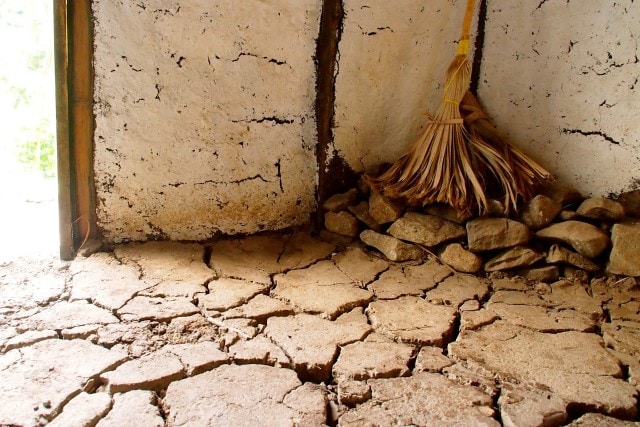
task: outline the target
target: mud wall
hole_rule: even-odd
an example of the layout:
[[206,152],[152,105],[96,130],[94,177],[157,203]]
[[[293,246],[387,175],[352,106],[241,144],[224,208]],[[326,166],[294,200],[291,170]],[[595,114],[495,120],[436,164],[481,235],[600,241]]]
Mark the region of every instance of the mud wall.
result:
[[[418,135],[425,121],[424,112],[437,109],[442,89],[442,76],[455,51],[465,0],[254,0],[94,1],[95,49],[95,175],[99,225],[108,241],[166,238],[177,240],[204,240],[219,234],[249,233],[307,223],[316,208],[316,197],[345,173],[371,170],[405,152]],[[486,109],[511,140],[558,176],[587,194],[602,195],[629,190],[638,185],[640,161],[639,132],[637,35],[640,31],[640,5],[630,0],[620,2],[529,0],[515,4],[506,0],[478,0],[478,10],[482,10],[474,81]]]

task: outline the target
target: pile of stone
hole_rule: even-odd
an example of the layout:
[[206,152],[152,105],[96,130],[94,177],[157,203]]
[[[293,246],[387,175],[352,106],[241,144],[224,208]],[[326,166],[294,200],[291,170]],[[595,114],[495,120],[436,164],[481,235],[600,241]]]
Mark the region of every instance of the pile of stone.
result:
[[561,277],[587,280],[592,275],[607,274],[640,277],[640,191],[626,193],[617,200],[606,198],[585,198],[574,188],[555,181],[542,186],[535,197],[521,207],[518,213],[507,215],[500,201],[491,201],[491,210],[481,218],[462,214],[449,206],[436,204],[413,210],[370,189],[362,178],[355,189],[330,197],[323,205],[325,230],[321,232],[325,238],[344,243],[359,238],[364,244],[377,250],[391,261],[416,260],[433,253],[445,264],[457,271],[465,273],[498,272],[513,272],[531,280],[553,282]]

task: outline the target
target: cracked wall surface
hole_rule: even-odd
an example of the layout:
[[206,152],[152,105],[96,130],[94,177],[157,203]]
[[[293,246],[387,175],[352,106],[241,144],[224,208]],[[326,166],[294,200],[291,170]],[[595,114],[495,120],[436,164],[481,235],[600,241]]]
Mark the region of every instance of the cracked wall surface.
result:
[[585,194],[602,195],[633,189],[638,185],[640,162],[640,110],[638,106],[640,63],[638,59],[638,43],[640,39],[640,4],[631,0],[603,2],[597,0],[563,1],[532,0],[518,3],[502,0],[487,0],[488,5],[482,66],[479,87],[480,98],[500,129],[509,135],[513,142],[525,150],[561,179],[572,184]]
[[165,238],[176,240],[203,240],[218,234],[254,233],[264,229],[278,229],[307,222],[315,207],[314,195],[316,183],[315,74],[314,58],[321,8],[321,0],[248,2],[195,0],[164,2],[159,0],[115,1],[95,0],[93,4],[95,35],[95,177],[98,205],[98,222],[106,240],[113,241]]
[[406,0],[395,2],[380,0],[344,0],[344,18],[342,36],[340,40],[336,84],[334,143],[335,154],[341,157],[356,171],[369,171],[376,168],[380,163],[393,161],[407,150],[409,145],[416,139],[426,120],[425,111],[435,112],[441,96],[444,73],[455,53],[466,2],[461,0]]

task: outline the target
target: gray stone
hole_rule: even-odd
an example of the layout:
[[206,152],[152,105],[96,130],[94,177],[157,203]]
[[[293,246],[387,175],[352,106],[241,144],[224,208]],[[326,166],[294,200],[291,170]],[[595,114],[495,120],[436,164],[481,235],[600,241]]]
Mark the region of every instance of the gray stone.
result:
[[437,304],[445,304],[457,308],[466,301],[473,300],[483,300],[489,292],[489,287],[487,283],[476,276],[461,274],[457,274],[447,278],[434,289],[427,292],[426,299],[430,302]]
[[567,264],[588,271],[593,272],[597,271],[601,268],[588,258],[584,256],[569,250],[559,245],[555,244],[550,247],[550,248],[545,261],[550,264]]
[[438,374],[422,372],[407,378],[381,379],[367,381],[371,388],[371,400],[348,411],[340,417],[339,426],[386,425],[409,425],[432,426],[441,425],[482,426],[497,426],[501,425],[493,418],[492,398],[473,387],[460,385]]
[[357,381],[343,380],[338,383],[338,400],[341,405],[353,406],[365,402],[371,398],[371,388],[365,381]]
[[436,261],[431,260],[419,265],[393,265],[389,270],[382,273],[378,279],[368,286],[369,290],[373,291],[378,299],[395,299],[402,296],[420,296],[426,291],[434,288],[443,280],[453,273],[449,269]]
[[389,262],[377,256],[375,256],[359,247],[351,247],[335,255],[332,260],[340,270],[346,274],[353,282],[361,286],[365,286],[375,279],[378,275],[389,267]]
[[626,214],[633,217],[640,217],[640,189],[629,191],[621,194],[618,200],[623,206]]
[[620,202],[605,198],[589,198],[582,202],[578,208],[577,213],[582,216],[588,218],[608,221],[617,222],[623,220],[625,217],[625,212],[624,207]]
[[540,390],[531,390],[508,387],[503,387],[501,394],[498,400],[498,405],[500,408],[501,419],[504,427],[528,427],[551,426],[563,425],[566,421],[568,417],[566,405],[562,400],[547,392]]
[[439,260],[457,271],[465,273],[477,273],[482,267],[482,258],[470,251],[464,249],[460,243],[453,243],[445,246],[439,254]]
[[562,205],[558,202],[545,195],[537,195],[525,204],[522,210],[521,217],[521,221],[531,229],[539,229],[551,223],[556,216],[562,211]]
[[582,200],[583,197],[578,190],[571,186],[560,181],[557,180],[543,183],[538,190],[538,193],[546,196],[558,202],[563,206]]
[[358,306],[363,306],[373,299],[373,292],[363,289],[341,270],[332,261],[321,261],[306,269],[294,270],[275,277],[276,286],[271,295],[285,300],[302,311],[314,313],[321,313],[330,318],[334,318],[338,315]]
[[401,216],[403,209],[399,204],[376,191],[372,191],[369,200],[369,212],[376,222],[380,224],[384,224],[395,221]]
[[502,271],[531,266],[544,258],[544,255],[526,247],[517,246],[506,250],[493,257],[485,264],[484,269],[489,272],[494,271]]
[[618,274],[637,277],[640,276],[640,223],[630,223],[622,224],[613,225],[611,237],[613,246],[606,269],[608,273]]
[[74,274],[70,284],[71,289],[70,300],[89,300],[101,307],[111,310],[120,308],[135,295],[139,292],[150,287],[155,283],[150,283],[140,279],[138,269],[130,265],[124,265],[111,254],[97,253],[86,259],[79,258],[73,261],[70,268]]
[[395,343],[367,342],[356,342],[342,347],[338,358],[332,369],[334,379],[338,382],[345,380],[364,380],[376,378],[389,378],[409,375],[410,371],[408,366],[414,350],[413,346]]
[[353,188],[344,193],[334,195],[330,197],[324,202],[322,206],[325,211],[336,212],[345,210],[349,206],[355,203],[358,194],[357,189]]
[[524,278],[528,280],[539,282],[556,282],[559,278],[559,268],[556,266],[544,266],[540,267],[521,269],[517,271],[517,274]]
[[434,215],[457,224],[463,224],[472,218],[472,214],[459,211],[452,207],[448,205],[444,204],[434,204],[426,207],[424,212],[430,215]]
[[587,413],[568,425],[568,427],[604,427],[602,426],[611,427],[636,427],[640,426],[640,422],[626,421],[600,414],[592,413]]
[[610,246],[610,239],[605,233],[593,225],[579,221],[565,221],[565,222],[554,224],[537,232],[536,236],[542,239],[554,241],[559,241],[568,244],[579,253],[590,258],[595,258]]
[[29,425],[44,424],[44,420],[50,420],[62,410],[63,405],[83,390],[89,381],[103,372],[113,368],[126,360],[126,352],[111,351],[83,340],[64,340],[48,339],[19,350],[12,350],[0,356],[0,370],[2,378],[0,382],[0,394],[2,401],[0,408],[0,425]]
[[519,383],[535,383],[547,388],[552,394],[565,401],[567,405],[576,405],[593,408],[600,412],[609,413],[634,418],[637,412],[635,387],[620,379],[621,371],[617,360],[604,349],[601,338],[597,335],[571,331],[552,334],[531,331],[525,328],[507,325],[502,322],[496,322],[477,331],[463,330],[457,340],[449,346],[449,355],[458,361],[479,366],[505,379],[512,379]]
[[363,339],[372,328],[366,323],[366,317],[361,321],[345,322],[325,320],[313,315],[300,314],[292,317],[273,317],[268,319],[265,334],[275,342],[292,359],[296,371],[301,378],[308,379],[318,382],[325,381],[330,377],[331,367],[338,353],[338,345],[343,345]]
[[367,309],[368,316],[372,325],[376,331],[393,339],[408,343],[443,347],[452,335],[456,316],[456,309],[451,307],[435,305],[416,297],[404,297],[394,300],[382,300],[371,303]]
[[423,257],[423,253],[421,249],[413,245],[403,242],[397,238],[381,234],[371,230],[364,230],[360,235],[360,239],[366,244],[378,250],[391,261],[398,261],[417,260]]
[[279,367],[291,368],[292,364],[290,360],[283,350],[266,337],[262,336],[258,336],[252,339],[240,341],[230,346],[229,353],[236,364],[262,364]]
[[217,272],[218,276],[241,279],[262,283],[271,284],[271,275],[295,268],[303,268],[320,259],[325,258],[335,250],[335,245],[313,238],[307,233],[299,232],[292,235],[270,234],[251,236],[245,238],[224,240],[214,243],[211,247],[212,253],[209,265]]
[[245,304],[251,299],[259,294],[268,292],[270,285],[265,283],[252,282],[245,280],[226,278],[222,278],[212,281],[208,284],[209,294],[199,296],[198,301],[200,306],[207,310],[223,311]]
[[51,422],[46,426],[55,427],[66,427],[70,426],[91,427],[96,425],[100,419],[107,415],[112,405],[112,400],[110,394],[101,392],[93,394],[82,392],[66,404],[61,414],[59,415]]
[[369,228],[377,232],[381,232],[381,226],[371,215],[369,211],[369,204],[366,200],[356,205],[350,206],[349,205],[348,209],[355,217],[363,223]]
[[136,390],[121,394],[115,394],[113,407],[106,417],[101,420],[96,427],[115,427],[128,426],[162,427],[166,424],[160,414],[159,408],[155,406],[156,398],[152,391]]
[[[219,344],[212,341],[204,341],[192,344],[174,344],[166,345],[161,351],[168,352],[178,357],[183,366],[188,376],[193,376],[217,367],[229,361],[229,356],[219,348]],[[173,358],[170,363],[174,363]]]
[[324,224],[327,230],[332,232],[350,237],[355,237],[359,234],[360,226],[357,218],[348,212],[344,211],[338,212],[326,212],[324,216]]
[[20,348],[31,345],[44,340],[49,339],[58,338],[58,334],[54,331],[50,330],[44,330],[40,331],[28,331],[8,339],[4,345],[0,347],[4,353],[11,350]]
[[160,390],[164,388],[172,382],[183,378],[185,375],[184,367],[180,360],[175,354],[167,352],[161,352],[144,356],[139,359],[129,361],[119,366],[113,371],[106,372],[101,374],[100,378],[106,385],[108,390],[111,394],[125,392],[136,389],[149,390]]
[[438,347],[422,347],[417,355],[414,372],[431,372],[436,373],[441,372],[445,368],[451,366],[454,362],[442,353],[442,349]]
[[459,239],[465,236],[465,230],[462,226],[436,216],[420,214],[413,212],[407,212],[404,216],[395,221],[388,230],[388,233],[399,239],[422,245],[429,247],[433,247],[448,241]]
[[260,365],[224,365],[211,371],[173,383],[169,386],[164,401],[168,426],[204,426],[218,424],[222,419],[226,425],[242,426],[261,425],[319,425],[326,421],[326,399],[322,391],[315,386],[303,386],[293,370]]
[[223,315],[224,319],[235,318],[245,318],[254,319],[261,323],[265,323],[268,318],[274,316],[286,316],[294,313],[293,307],[284,302],[262,294],[259,294],[245,304],[227,311]]
[[529,241],[531,234],[527,226],[519,222],[512,220],[500,218],[482,218],[468,221],[466,225],[469,250],[476,252],[507,248],[525,244]]
[[46,308],[40,312],[21,322],[19,330],[37,329],[38,330],[48,330],[67,329],[90,324],[100,324],[102,325],[119,322],[119,320],[108,311],[100,308],[85,301],[75,301],[71,302],[61,301]]
[[198,313],[198,308],[188,300],[184,298],[154,298],[143,296],[139,296],[134,298],[117,311],[118,315],[124,320],[129,321],[152,320],[159,321],[167,321],[177,317],[188,316]]

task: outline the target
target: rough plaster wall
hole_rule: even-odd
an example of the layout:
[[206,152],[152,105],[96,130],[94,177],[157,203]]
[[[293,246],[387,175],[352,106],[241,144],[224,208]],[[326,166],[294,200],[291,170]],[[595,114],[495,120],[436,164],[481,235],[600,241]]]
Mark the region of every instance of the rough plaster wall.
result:
[[314,118],[315,84],[314,57],[321,9],[321,0],[274,0],[252,1],[226,0],[94,0],[96,90],[95,175],[98,203],[98,220],[106,239],[111,241],[165,238],[184,240],[203,240],[215,234],[253,233],[265,229],[276,229],[306,222],[315,207],[316,165],[315,154],[316,136]]
[[406,151],[409,145],[414,142],[426,120],[424,113],[428,111],[435,112],[440,102],[444,73],[455,54],[465,8],[466,0],[344,0],[344,24],[340,43],[336,85],[334,143],[336,152],[356,171],[369,170],[384,162],[391,162]]
[[493,115],[498,126],[517,144],[563,180],[573,184],[585,194],[602,195],[637,188],[640,184],[640,70],[638,45],[640,38],[640,2],[631,0],[529,0],[518,2],[511,0],[487,0],[488,8],[479,95],[488,112]]

